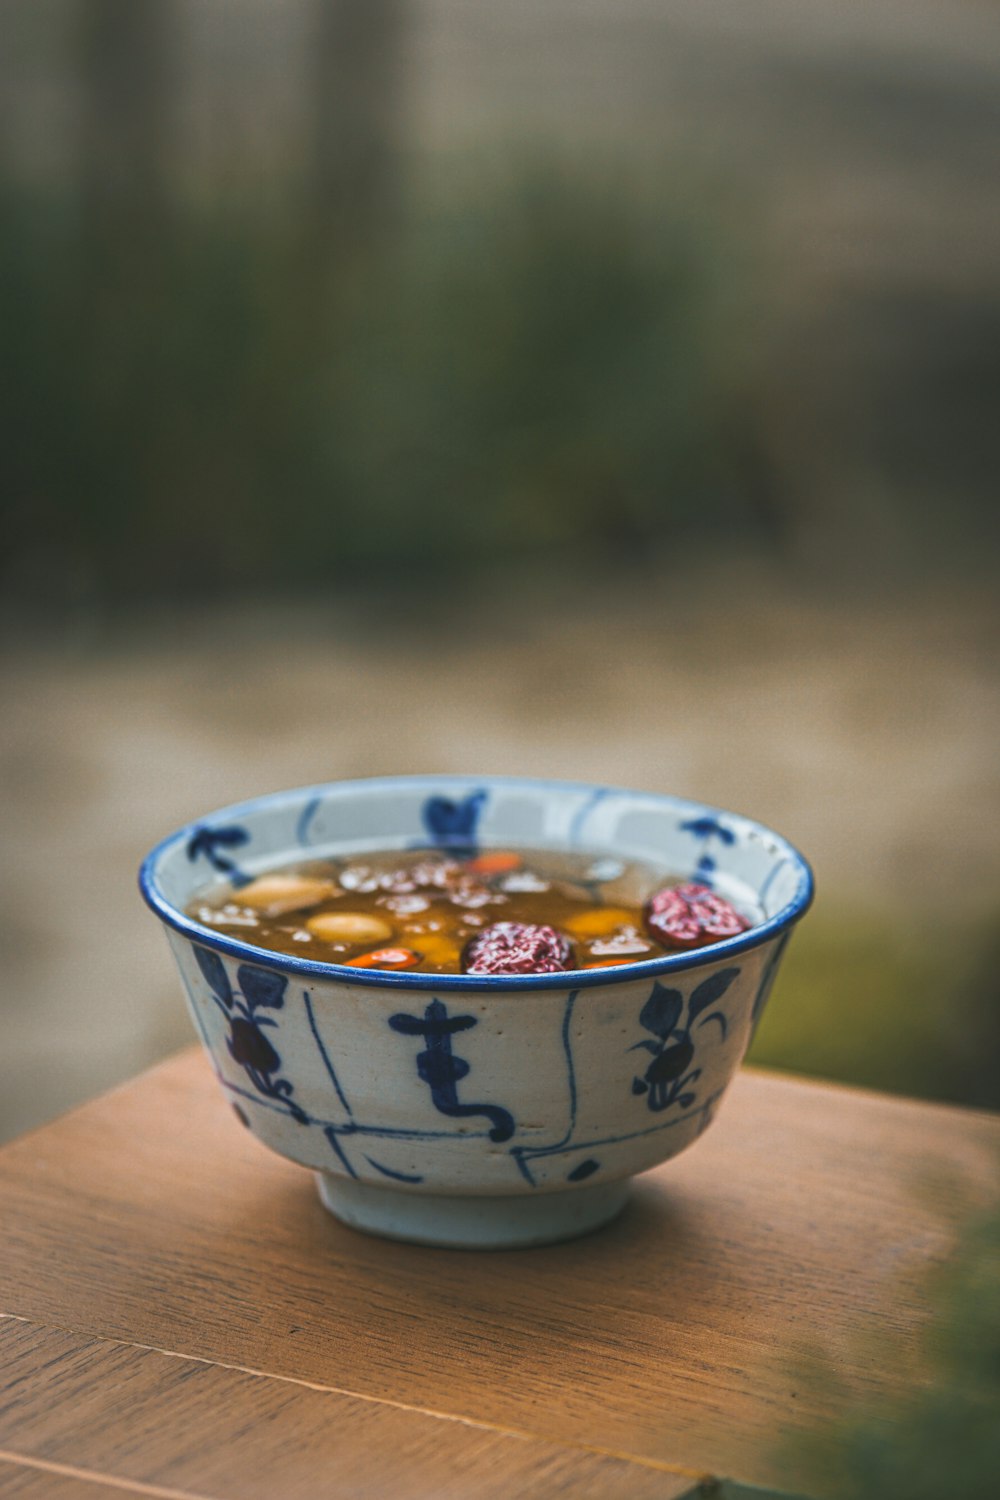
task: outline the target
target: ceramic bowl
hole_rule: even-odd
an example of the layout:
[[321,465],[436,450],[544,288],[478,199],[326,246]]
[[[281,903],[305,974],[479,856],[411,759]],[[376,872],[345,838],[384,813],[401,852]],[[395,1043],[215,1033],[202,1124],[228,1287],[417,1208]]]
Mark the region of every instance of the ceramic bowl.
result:
[[[149,854],[140,871],[141,893],[164,924],[187,994],[191,1015],[225,1095],[239,1118],[266,1146],[316,1171],[322,1201],[339,1219],[368,1232],[429,1244],[485,1248],[545,1243],[581,1234],[610,1220],[626,1202],[629,1178],[685,1150],[709,1126],[751,1040],[793,927],[812,901],[812,873],[802,856],[778,835],[746,818],[671,797],[597,786],[487,777],[410,777],[338,783],[279,793],[217,812],[173,834]],[[363,970],[280,955],[214,931],[184,913],[193,896],[216,877],[241,881],[280,861],[419,847],[454,849],[509,846],[594,852],[595,859],[640,860],[712,886],[758,922],[750,931],[700,950],[611,968],[534,976],[465,976]]]

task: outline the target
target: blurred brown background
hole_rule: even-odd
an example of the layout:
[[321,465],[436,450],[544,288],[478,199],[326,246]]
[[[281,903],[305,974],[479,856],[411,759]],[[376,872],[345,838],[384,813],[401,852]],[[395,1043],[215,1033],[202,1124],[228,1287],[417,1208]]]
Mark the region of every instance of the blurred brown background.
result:
[[134,893],[134,867],[156,838],[217,805],[285,785],[393,771],[488,771],[577,777],[690,794],[772,822],[815,860],[821,898],[793,946],[754,1050],[758,1062],[995,1108],[1000,989],[995,543],[1000,334],[1000,224],[994,204],[1000,117],[1000,16],[978,0],[869,4],[835,0],[307,0],[5,0],[0,41],[0,364],[3,384],[3,949],[1,1134],[28,1127],[190,1040],[163,938]]

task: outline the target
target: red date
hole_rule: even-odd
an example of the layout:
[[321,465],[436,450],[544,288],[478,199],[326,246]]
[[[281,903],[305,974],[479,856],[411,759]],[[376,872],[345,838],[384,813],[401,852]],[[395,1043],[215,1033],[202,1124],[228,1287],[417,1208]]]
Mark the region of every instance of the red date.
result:
[[750,923],[737,912],[730,903],[705,886],[697,883],[688,883],[677,887],[664,888],[654,894],[647,904],[645,912],[646,926],[652,936],[666,947],[684,950],[694,949],[731,937],[748,930]]
[[561,972],[572,967],[572,946],[567,938],[549,925],[500,922],[484,929],[472,937],[466,945],[463,955],[463,971],[472,974],[524,974]]

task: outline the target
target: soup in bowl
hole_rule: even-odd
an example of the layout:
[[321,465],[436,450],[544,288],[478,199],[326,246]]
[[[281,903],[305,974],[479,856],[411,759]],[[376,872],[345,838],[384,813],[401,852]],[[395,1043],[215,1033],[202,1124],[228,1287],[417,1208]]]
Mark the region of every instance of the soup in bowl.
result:
[[274,794],[208,815],[161,842],[141,866],[141,893],[166,928],[197,1030],[232,1111],[265,1145],[317,1172],[321,1199],[338,1218],[362,1230],[428,1244],[489,1248],[545,1243],[581,1234],[608,1221],[625,1205],[630,1177],[676,1155],[706,1130],[751,1041],[793,926],[811,904],[813,877],[804,858],[779,835],[743,817],[672,797],[598,786],[487,777],[403,777],[340,783]]

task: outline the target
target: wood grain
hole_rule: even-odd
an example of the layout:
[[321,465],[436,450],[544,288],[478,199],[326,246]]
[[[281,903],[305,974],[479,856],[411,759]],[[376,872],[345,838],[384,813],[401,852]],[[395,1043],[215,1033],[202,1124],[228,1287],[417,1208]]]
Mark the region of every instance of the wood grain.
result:
[[0,1450],[93,1473],[111,1473],[154,1492],[239,1500],[319,1500],[323,1496],[351,1496],[353,1500],[383,1500],[387,1496],[462,1500],[471,1493],[486,1500],[540,1500],[565,1494],[590,1500],[675,1500],[692,1488],[692,1476],[674,1475],[620,1459],[397,1407],[119,1343],[69,1334],[9,1318],[0,1323],[0,1355],[6,1372],[4,1396],[0,1397]]
[[587,1240],[538,1250],[483,1254],[421,1249],[365,1238],[338,1224],[320,1207],[309,1174],[267,1153],[236,1123],[198,1054],[190,1053],[0,1152],[0,1308],[38,1323],[365,1396],[658,1463],[792,1489],[795,1478],[776,1456],[783,1434],[828,1416],[831,1394],[799,1383],[802,1358],[833,1368],[843,1386],[877,1400],[903,1388],[923,1317],[922,1276],[948,1251],[962,1216],[996,1195],[1000,1126],[992,1117],[752,1074],[739,1078],[714,1125],[690,1152],[644,1178],[621,1221]]
[[[151,1500],[174,1500],[174,1497],[141,1489],[100,1476],[96,1477],[49,1466],[7,1459],[0,1453],[0,1495],[5,1500]],[[201,1500],[200,1496],[189,1500]]]

